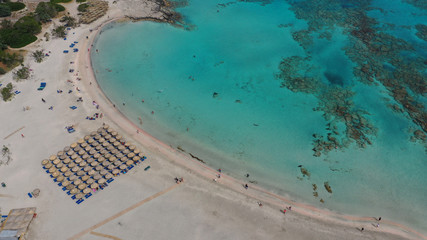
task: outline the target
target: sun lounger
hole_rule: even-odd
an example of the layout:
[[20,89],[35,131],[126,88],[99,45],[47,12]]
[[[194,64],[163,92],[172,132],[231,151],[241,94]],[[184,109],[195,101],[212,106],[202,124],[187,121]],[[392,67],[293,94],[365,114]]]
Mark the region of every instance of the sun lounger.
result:
[[68,190],[67,195],[71,195],[70,190],[69,192]]
[[128,168],[128,170],[131,170],[134,166],[135,165],[130,165]]
[[85,199],[81,199],[79,200],[75,203],[79,204],[83,202],[84,200]]
[[74,41],[75,44],[79,43],[77,42],[79,41]]
[[76,45],[73,43],[68,47],[72,48]]
[[70,106],[70,109],[74,110],[78,108],[75,106]]
[[14,92],[17,96],[17,94],[21,93],[21,91],[16,91]]
[[66,189],[66,187],[63,187],[62,190],[65,191]]
[[68,53],[69,51],[68,50],[64,50],[63,53]]
[[31,199],[33,197],[31,193],[28,193],[28,195]]
[[76,197],[74,194],[71,198],[74,200]]
[[64,40],[67,40],[67,38],[64,38]]
[[86,199],[90,197],[91,195],[92,197],[92,193],[89,193],[85,195],[85,197]]
[[75,129],[74,128],[70,128],[66,130],[69,132],[67,133],[71,133],[75,132]]
[[79,51],[76,47],[75,49],[74,47],[73,52],[78,52]]
[[43,90],[46,86],[46,82],[42,82],[41,81],[40,86],[37,90]]
[[110,183],[115,180],[112,178],[110,179],[109,180],[108,178],[107,183]]
[[148,166],[143,170],[146,171],[150,169],[152,167]]

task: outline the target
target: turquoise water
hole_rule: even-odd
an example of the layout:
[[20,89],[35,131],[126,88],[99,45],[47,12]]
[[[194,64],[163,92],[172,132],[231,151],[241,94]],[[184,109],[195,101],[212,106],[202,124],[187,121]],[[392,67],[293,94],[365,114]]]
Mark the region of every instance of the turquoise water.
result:
[[[232,2],[226,5],[217,0],[189,1],[188,6],[176,10],[183,15],[189,31],[166,24],[148,22],[111,24],[104,28],[94,43],[99,52],[92,51],[92,63],[100,86],[116,107],[144,130],[175,148],[179,147],[203,160],[210,166],[223,169],[227,174],[256,183],[282,195],[339,212],[363,216],[381,216],[424,231],[427,224],[427,163],[425,143],[419,140],[415,142],[409,141],[414,129],[420,129],[407,114],[394,111],[387,105],[399,103],[389,95],[389,89],[380,84],[369,85],[358,80],[353,71],[357,65],[354,56],[349,57],[345,50],[353,41],[344,27],[338,25],[330,29],[328,37],[321,37],[322,32],[314,32],[312,41],[304,48],[293,37],[293,33],[307,29],[310,24],[305,18],[297,17],[291,5],[299,1]],[[348,90],[354,94],[350,99],[354,109],[364,111],[363,115],[376,131],[367,135],[372,144],[360,149],[352,138],[345,140],[345,123],[321,109],[314,110],[326,100],[319,94],[282,87],[279,65],[282,60],[293,56],[307,57],[312,69],[303,74],[312,76],[320,82],[318,93],[331,89]],[[318,157],[313,156],[313,134],[325,136],[330,132],[327,126],[331,122],[336,125],[343,143]],[[403,31],[412,32],[411,39],[421,51],[413,54],[425,55],[426,42],[416,38],[414,29],[396,29],[389,34],[398,34]],[[380,21],[393,21],[378,10],[370,10],[368,14]],[[412,11],[417,11],[417,17],[412,16],[419,21],[426,19],[426,12],[404,3]],[[334,193],[328,193],[323,186],[325,181],[329,183]],[[310,176],[303,176],[299,164],[309,171]],[[313,196],[312,184],[316,184],[318,197]],[[385,1],[374,1],[371,6],[381,6]],[[425,96],[413,94],[424,103],[425,110]],[[420,23],[415,21],[400,24],[410,25]]]

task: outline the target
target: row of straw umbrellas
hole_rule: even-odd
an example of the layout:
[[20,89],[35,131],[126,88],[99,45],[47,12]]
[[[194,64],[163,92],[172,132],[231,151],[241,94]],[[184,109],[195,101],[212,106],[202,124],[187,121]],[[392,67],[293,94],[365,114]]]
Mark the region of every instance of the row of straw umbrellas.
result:
[[50,156],[49,159],[44,159],[42,162],[43,167],[59,182],[72,194],[76,196],[76,199],[80,199],[113,177],[118,175],[123,170],[144,158],[143,154],[133,145],[125,141],[123,137],[106,124],[95,131],[60,151],[55,155]]

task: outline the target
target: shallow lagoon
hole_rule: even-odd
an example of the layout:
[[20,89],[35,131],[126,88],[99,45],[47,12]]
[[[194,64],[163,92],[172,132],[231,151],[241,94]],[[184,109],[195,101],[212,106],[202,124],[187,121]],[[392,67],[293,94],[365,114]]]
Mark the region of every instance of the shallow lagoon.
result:
[[[190,2],[188,6],[176,10],[184,15],[189,31],[165,24],[148,22],[111,24],[102,31],[95,43],[95,48],[100,52],[92,51],[92,62],[98,82],[105,93],[126,116],[149,133],[174,147],[179,147],[203,160],[210,166],[221,169],[228,174],[243,179],[246,173],[250,173],[249,181],[254,181],[277,193],[302,201],[343,213],[364,216],[381,216],[422,230],[427,224],[427,191],[426,154],[424,146],[419,142],[410,142],[410,128],[416,127],[407,116],[393,111],[385,105],[392,100],[383,86],[369,86],[359,82],[353,76],[354,63],[344,53],[348,38],[339,27],[332,31],[330,40],[323,38],[315,38],[308,53],[293,38],[292,32],[307,28],[307,22],[296,19],[288,4],[281,1],[273,1],[268,4],[236,2],[223,6],[216,0]],[[361,149],[353,143],[346,148],[340,148],[318,157],[313,156],[313,134],[327,135],[327,123],[322,111],[312,111],[319,105],[319,99],[312,94],[291,91],[281,87],[281,81],[277,76],[281,59],[294,56],[306,57],[307,53],[317,72],[328,73],[319,78],[327,85],[342,85],[352,90],[355,94],[352,100],[355,106],[370,113],[366,116],[378,131],[371,139],[373,144]],[[310,176],[303,176],[298,164],[309,170]],[[322,185],[328,181],[334,193],[328,193]],[[312,184],[316,184],[318,196],[314,198]]]

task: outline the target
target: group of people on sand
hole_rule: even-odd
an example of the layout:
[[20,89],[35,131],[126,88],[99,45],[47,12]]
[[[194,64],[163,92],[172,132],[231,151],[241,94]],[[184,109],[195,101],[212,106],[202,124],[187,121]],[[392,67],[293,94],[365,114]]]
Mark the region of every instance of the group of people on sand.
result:
[[182,177],[180,178],[175,177],[174,179],[177,184],[178,184],[184,181]]

